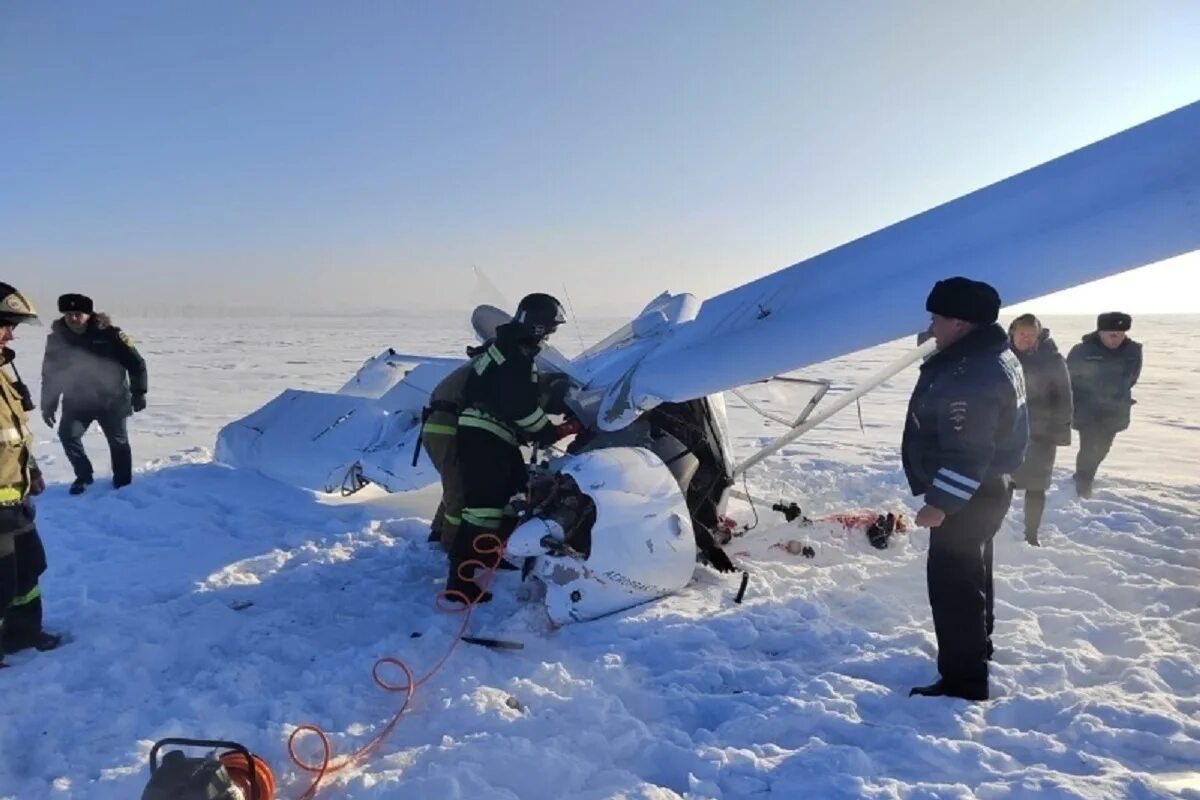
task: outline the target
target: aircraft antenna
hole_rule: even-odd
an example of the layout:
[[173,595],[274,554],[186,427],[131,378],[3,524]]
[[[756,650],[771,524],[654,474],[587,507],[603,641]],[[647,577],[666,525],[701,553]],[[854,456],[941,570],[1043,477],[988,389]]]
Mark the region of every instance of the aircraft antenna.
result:
[[582,337],[582,333],[578,323],[579,318],[575,310],[565,282],[564,281],[563,288],[564,294],[568,302],[568,306],[570,310],[572,318],[575,324],[576,330],[579,340],[581,353],[586,350],[586,346]]

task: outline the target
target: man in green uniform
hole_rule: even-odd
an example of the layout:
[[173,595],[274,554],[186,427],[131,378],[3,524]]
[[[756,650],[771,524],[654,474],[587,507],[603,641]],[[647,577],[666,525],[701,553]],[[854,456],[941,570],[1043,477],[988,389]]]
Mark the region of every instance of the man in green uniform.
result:
[[69,491],[71,495],[81,494],[93,481],[93,467],[85,451],[82,439],[92,421],[99,423],[110,448],[114,487],[121,488],[132,481],[132,458],[127,429],[127,417],[146,408],[147,372],[145,363],[130,339],[106,314],[95,312],[91,298],[80,294],[64,294],[59,299],[59,309],[63,316],[54,322],[47,338],[42,370],[41,416],[48,426],[55,427],[60,397],[63,405],[58,431],[65,453],[77,476]]

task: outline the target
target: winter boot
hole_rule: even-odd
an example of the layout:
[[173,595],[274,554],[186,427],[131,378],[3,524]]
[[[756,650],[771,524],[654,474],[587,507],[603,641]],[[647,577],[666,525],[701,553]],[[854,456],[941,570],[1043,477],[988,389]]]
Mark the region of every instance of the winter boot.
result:
[[985,701],[989,699],[988,689],[985,687],[981,689],[950,685],[940,679],[933,684],[927,686],[913,687],[910,691],[909,696],[941,697],[941,696],[961,698],[970,701]]
[[87,489],[85,488],[93,483],[93,478],[90,476],[75,479],[68,490],[70,495],[80,495]]
[[5,636],[3,644],[3,651],[10,654],[31,648],[44,652],[56,649],[62,643],[63,637],[57,634],[52,634],[45,631],[39,631],[26,637]]
[[444,596],[447,603],[458,605],[478,605],[490,602],[493,597],[491,592],[485,590],[474,581],[466,581],[454,579],[447,582]]

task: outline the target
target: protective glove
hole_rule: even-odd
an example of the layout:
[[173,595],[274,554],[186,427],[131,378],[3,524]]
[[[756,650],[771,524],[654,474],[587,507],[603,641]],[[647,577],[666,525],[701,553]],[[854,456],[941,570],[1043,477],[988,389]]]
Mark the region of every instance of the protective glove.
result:
[[56,424],[56,411],[53,409],[43,409],[41,415],[44,422],[49,428],[54,428]]
[[558,439],[566,438],[566,437],[580,433],[583,429],[583,424],[577,419],[572,418],[563,422],[555,427],[555,432]]
[[146,407],[146,398],[144,394],[134,394],[132,397],[132,408],[134,412],[138,412],[143,411]]
[[722,573],[731,573],[736,571],[737,569],[727,554],[719,547],[712,547],[705,553],[705,557],[713,568]]
[[29,490],[29,494],[32,496],[37,496],[41,494],[45,491],[45,482],[41,472],[40,471],[32,472]]

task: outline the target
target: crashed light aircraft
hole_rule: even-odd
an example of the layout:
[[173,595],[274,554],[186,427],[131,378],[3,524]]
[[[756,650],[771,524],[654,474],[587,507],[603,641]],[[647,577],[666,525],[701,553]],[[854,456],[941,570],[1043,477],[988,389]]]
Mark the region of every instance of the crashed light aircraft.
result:
[[[740,463],[734,463],[727,432],[723,394],[823,361],[917,333],[925,327],[924,298],[933,282],[955,274],[990,282],[1009,305],[1200,249],[1200,105],[1199,101],[702,302],[692,295],[663,293],[621,329],[570,360],[549,346],[538,357],[540,371],[569,376],[568,405],[587,428],[587,444],[551,459],[538,474],[542,488],[508,541],[505,554],[544,584],[546,609],[556,624],[591,619],[675,592],[691,581],[697,556],[692,522],[706,501],[721,509],[738,475],[929,351],[929,341],[817,413],[810,413],[823,388],[782,438]],[[438,479],[427,458],[415,458],[421,414],[432,388],[464,359],[408,356],[389,350],[370,360],[336,393],[287,390],[260,409],[222,429],[217,440],[216,460],[315,491],[351,493],[370,482],[395,493],[422,488]],[[471,318],[481,342],[509,317],[502,310],[482,305]],[[864,297],[888,297],[862,314]]]

